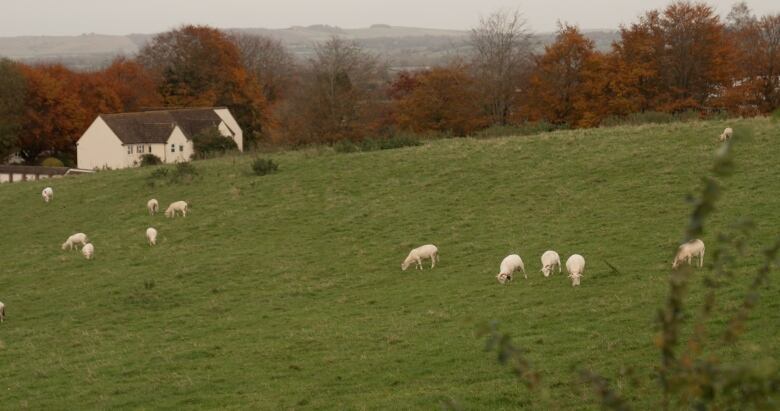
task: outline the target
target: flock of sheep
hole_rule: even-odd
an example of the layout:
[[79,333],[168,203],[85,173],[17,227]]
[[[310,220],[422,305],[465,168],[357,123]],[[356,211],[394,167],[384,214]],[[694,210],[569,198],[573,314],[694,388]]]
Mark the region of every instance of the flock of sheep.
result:
[[[683,263],[691,264],[693,259],[698,258],[698,266],[702,268],[705,249],[703,241],[696,239],[680,245],[671,266],[675,269]],[[439,260],[439,248],[432,244],[428,244],[412,249],[400,266],[404,272],[413,262],[417,269],[423,270],[422,260],[431,259],[431,270]],[[500,264],[500,269],[496,277],[500,284],[508,284],[512,279],[515,272],[521,271],[527,280],[527,276],[522,258],[516,254],[512,254],[505,257]],[[566,267],[573,286],[578,286],[585,270],[585,260],[583,256],[578,254],[573,254],[566,260]],[[542,254],[541,259],[542,266],[541,271],[546,278],[557,269],[561,273],[561,262],[559,254],[551,249]]]
[[[95,247],[89,240],[85,233],[77,233],[68,237],[65,242],[61,245],[62,250],[72,250],[81,246],[81,251],[84,257],[89,260],[94,257]],[[184,201],[177,201],[170,204],[165,213],[165,217],[173,218],[179,213],[186,218],[188,208],[188,204]],[[156,245],[158,232],[153,226],[146,229],[146,236],[150,246]],[[147,209],[150,215],[156,214],[159,209],[159,204],[156,199],[152,199],[147,202]],[[46,203],[50,202],[53,198],[54,194],[52,187],[47,187],[42,190],[42,197]]]
[[[699,238],[680,245],[673,261],[672,268],[676,269],[683,263],[692,264],[698,257],[698,266],[702,268],[705,249],[704,243]],[[422,260],[431,259],[431,268],[434,268],[439,259],[439,249],[434,245],[428,244],[412,249],[400,267],[405,271],[413,262],[417,269],[423,270]],[[523,272],[524,278],[528,279],[522,258],[516,254],[510,254],[500,262],[500,269],[496,277],[500,284],[508,284],[512,279],[515,272],[519,271]],[[77,248],[80,244],[82,253],[87,260],[94,258],[95,248],[84,233],[77,233],[70,236],[62,245],[62,250]],[[573,286],[578,286],[585,270],[585,260],[582,255],[574,254],[569,257],[566,262],[566,267]],[[561,263],[559,254],[551,249],[541,255],[541,271],[546,278],[556,269],[561,273]],[[179,213],[186,218],[189,205],[184,201],[177,201],[170,204],[165,213],[165,217],[172,218]],[[155,246],[158,233],[154,226],[146,229],[146,236],[150,246]],[[150,215],[156,214],[160,208],[157,199],[152,199],[147,202],[147,209]],[[45,187],[41,193],[43,200],[47,203],[54,199],[54,190],[50,187]],[[733,137],[733,131],[731,127],[727,127],[719,137],[719,141],[723,142]],[[0,322],[5,321],[5,305],[0,301]]]

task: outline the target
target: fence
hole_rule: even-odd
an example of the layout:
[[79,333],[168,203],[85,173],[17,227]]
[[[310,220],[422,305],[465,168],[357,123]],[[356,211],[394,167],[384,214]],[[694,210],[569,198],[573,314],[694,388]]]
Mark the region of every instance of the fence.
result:
[[39,180],[51,178],[58,178],[67,175],[71,175],[87,173],[92,173],[92,170],[86,170],[63,167],[24,166],[16,165],[0,165],[0,183],[12,182],[29,181]]

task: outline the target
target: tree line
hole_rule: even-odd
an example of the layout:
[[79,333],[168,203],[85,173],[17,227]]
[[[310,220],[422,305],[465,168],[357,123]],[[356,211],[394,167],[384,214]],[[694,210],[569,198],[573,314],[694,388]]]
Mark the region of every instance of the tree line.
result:
[[561,24],[554,42],[538,53],[520,12],[498,12],[483,18],[470,34],[470,54],[453,56],[440,65],[417,71],[390,72],[386,64],[354,43],[335,37],[316,46],[314,56],[299,62],[278,40],[251,35],[227,33],[207,26],[185,26],[156,36],[133,58],[119,58],[103,70],[77,73],[60,65],[28,65],[0,59],[0,160],[16,152],[29,164],[53,156],[72,164],[77,140],[98,114],[169,107],[227,106],[243,128],[247,145],[305,145],[388,137],[400,132],[469,135],[493,126],[518,126],[530,123],[546,123],[556,127],[596,127],[608,120],[646,112],[676,113],[694,111],[703,115],[715,112],[751,117],[780,108],[780,14],[756,16],[744,2],[735,4],[724,20],[708,4],[677,0],[663,9],[651,10],[620,30],[619,37],[608,52],[602,52],[575,26]]

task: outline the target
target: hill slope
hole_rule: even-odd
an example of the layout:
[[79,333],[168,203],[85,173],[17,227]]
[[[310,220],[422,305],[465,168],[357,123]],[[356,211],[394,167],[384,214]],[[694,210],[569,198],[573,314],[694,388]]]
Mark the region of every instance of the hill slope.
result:
[[[242,409],[434,409],[450,397],[468,409],[582,408],[582,398],[573,391],[571,369],[589,368],[612,377],[622,365],[637,366],[643,381],[637,396],[656,391],[650,375],[659,355],[652,345],[655,312],[662,305],[670,261],[690,209],[683,196],[698,189],[699,178],[707,172],[715,139],[726,123],[712,122],[557,132],[527,137],[432,141],[421,147],[357,154],[313,150],[277,154],[280,173],[263,177],[248,176],[249,157],[226,158],[195,163],[203,177],[190,184],[150,188],[145,182],[149,169],[124,170],[50,181],[56,193],[53,203],[43,204],[39,194],[46,181],[0,185],[4,239],[0,252],[0,298],[8,307],[8,320],[0,326],[2,408],[63,409]],[[780,223],[780,169],[777,164],[777,127],[766,120],[731,121],[755,129],[753,139],[736,143],[737,172],[726,181],[726,193],[703,238],[709,247],[726,223],[745,215],[757,221],[756,237],[730,285],[720,290],[716,326],[722,329],[723,315],[736,306],[759,260],[759,249],[776,237]],[[475,326],[494,319],[522,345],[552,391],[547,404],[542,408],[474,336]],[[767,287],[741,346],[722,349],[727,358],[780,356],[778,283]],[[551,247],[565,259],[576,251],[589,262],[581,287],[574,289],[564,274],[542,278],[538,256]],[[401,272],[399,265],[411,247],[430,242],[439,245],[442,260],[435,270]],[[494,280],[501,258],[513,251],[523,256],[530,277],[503,288]],[[145,214],[145,203],[153,196],[163,205],[184,198],[192,204],[192,216],[172,220]],[[84,230],[96,246],[95,261],[58,248],[69,234]],[[160,231],[159,245],[149,249],[143,235],[149,225]],[[693,280],[692,299],[700,298],[700,283]],[[658,399],[648,396],[638,401],[650,407]],[[606,261],[621,269],[613,274]]]

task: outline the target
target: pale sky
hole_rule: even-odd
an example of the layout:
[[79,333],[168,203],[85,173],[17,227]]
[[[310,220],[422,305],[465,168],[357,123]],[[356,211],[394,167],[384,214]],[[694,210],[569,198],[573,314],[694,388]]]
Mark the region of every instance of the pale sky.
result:
[[[466,29],[473,27],[482,16],[499,9],[518,9],[523,12],[532,30],[537,32],[554,31],[558,20],[576,24],[584,29],[617,28],[619,24],[631,22],[645,10],[665,7],[669,0],[435,0],[201,0],[0,0],[0,36],[41,35],[76,35],[86,33],[112,34],[153,33],[167,30],[183,24],[206,24],[220,28],[284,28],[295,25],[327,24],[348,28],[366,27],[374,23],[431,28]],[[780,12],[780,0],[749,0],[748,4],[758,15]],[[713,6],[724,17],[735,0],[711,0],[707,3]]]

